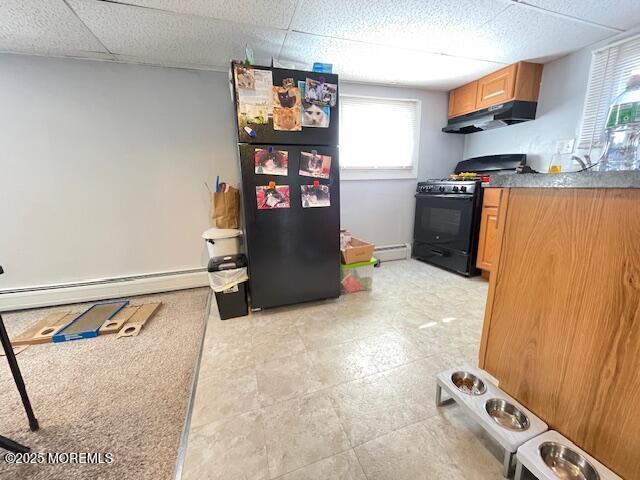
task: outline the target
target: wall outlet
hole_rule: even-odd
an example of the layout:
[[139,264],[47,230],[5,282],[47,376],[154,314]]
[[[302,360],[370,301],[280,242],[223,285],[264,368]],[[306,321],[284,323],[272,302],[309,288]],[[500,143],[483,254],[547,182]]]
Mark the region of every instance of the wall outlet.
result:
[[575,140],[576,139],[572,138],[570,139],[560,140],[556,142],[556,153],[563,154],[569,154],[573,153],[574,149]]

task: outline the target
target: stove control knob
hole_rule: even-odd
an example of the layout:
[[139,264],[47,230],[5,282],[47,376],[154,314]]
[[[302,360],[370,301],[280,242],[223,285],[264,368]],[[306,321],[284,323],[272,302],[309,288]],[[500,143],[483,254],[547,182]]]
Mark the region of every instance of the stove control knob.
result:
[[440,186],[439,189],[440,192],[444,192],[445,191],[445,187],[444,186]]
[[465,192],[467,191],[467,187],[465,186],[461,186],[460,189],[461,192]]
[[454,191],[452,192],[458,192],[459,189],[458,186],[453,186],[452,190]]
[[432,191],[433,186],[432,188],[432,186],[428,186],[427,189],[427,191],[430,191],[428,192]]

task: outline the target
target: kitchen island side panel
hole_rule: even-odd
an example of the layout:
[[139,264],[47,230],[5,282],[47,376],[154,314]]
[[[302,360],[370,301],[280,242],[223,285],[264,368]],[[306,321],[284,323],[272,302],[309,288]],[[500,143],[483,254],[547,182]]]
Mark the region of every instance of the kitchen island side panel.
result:
[[635,410],[640,393],[640,189],[587,189],[511,188],[508,197],[508,208],[501,220],[498,268],[492,274],[484,328],[481,366],[500,381],[500,387],[558,431],[624,478],[640,478],[640,417]]

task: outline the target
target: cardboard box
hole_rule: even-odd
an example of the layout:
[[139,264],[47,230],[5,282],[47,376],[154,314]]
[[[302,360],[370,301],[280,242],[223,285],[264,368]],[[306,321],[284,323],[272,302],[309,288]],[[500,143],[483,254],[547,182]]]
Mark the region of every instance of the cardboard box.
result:
[[352,238],[350,244],[351,245],[341,249],[342,264],[349,264],[369,261],[373,255],[374,249],[374,245],[353,237]]

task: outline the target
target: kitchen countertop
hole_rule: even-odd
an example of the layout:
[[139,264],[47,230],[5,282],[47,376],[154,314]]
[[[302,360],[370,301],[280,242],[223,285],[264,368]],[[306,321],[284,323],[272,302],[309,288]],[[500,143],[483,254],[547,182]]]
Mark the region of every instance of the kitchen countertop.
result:
[[521,174],[499,175],[492,177],[490,182],[484,186],[488,188],[494,187],[497,188],[636,188],[640,189],[640,171],[617,171],[615,172],[577,172],[550,174]]

